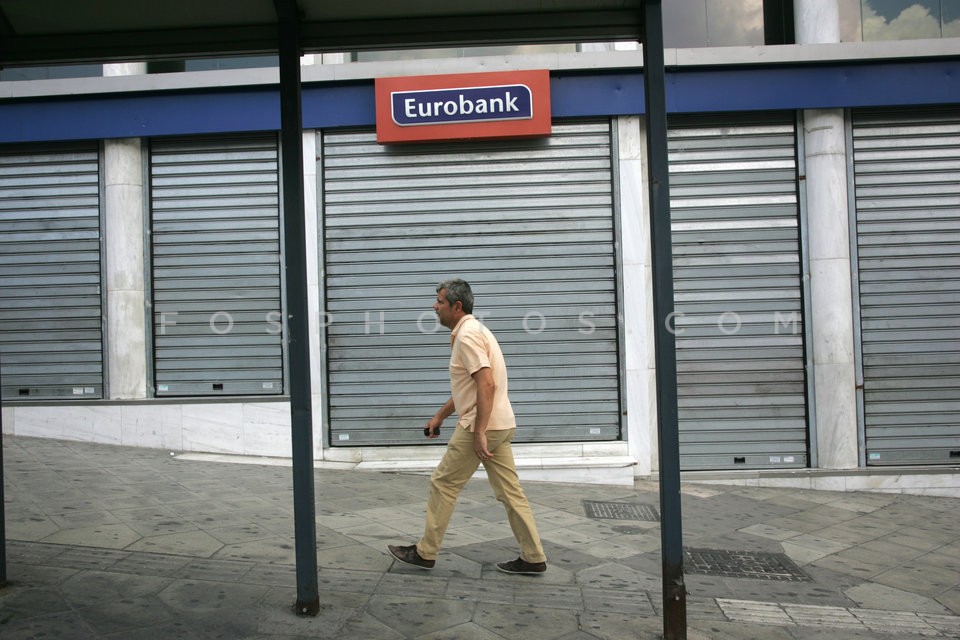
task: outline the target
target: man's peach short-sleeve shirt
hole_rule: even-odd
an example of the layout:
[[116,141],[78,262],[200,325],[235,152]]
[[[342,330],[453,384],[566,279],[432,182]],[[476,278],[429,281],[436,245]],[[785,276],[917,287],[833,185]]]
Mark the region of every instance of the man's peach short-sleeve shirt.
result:
[[491,370],[496,387],[492,411],[487,430],[502,430],[516,428],[515,417],[508,396],[508,382],[506,366],[499,344],[491,332],[472,315],[468,314],[460,320],[451,333],[451,350],[450,369],[452,396],[458,417],[457,426],[473,431],[477,410],[477,386],[471,375],[488,366]]

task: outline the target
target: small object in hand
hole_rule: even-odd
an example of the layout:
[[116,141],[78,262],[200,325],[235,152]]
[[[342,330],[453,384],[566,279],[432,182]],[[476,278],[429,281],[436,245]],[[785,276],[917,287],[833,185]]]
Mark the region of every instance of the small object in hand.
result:
[[435,432],[434,433],[430,427],[425,427],[424,430],[424,435],[428,437],[439,434],[439,429]]

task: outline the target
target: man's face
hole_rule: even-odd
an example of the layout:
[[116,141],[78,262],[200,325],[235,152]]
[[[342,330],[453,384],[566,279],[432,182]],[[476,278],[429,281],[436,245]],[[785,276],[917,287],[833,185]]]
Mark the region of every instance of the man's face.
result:
[[451,329],[456,325],[455,318],[456,311],[462,307],[459,301],[451,305],[446,297],[446,289],[441,289],[438,293],[433,308],[441,325]]

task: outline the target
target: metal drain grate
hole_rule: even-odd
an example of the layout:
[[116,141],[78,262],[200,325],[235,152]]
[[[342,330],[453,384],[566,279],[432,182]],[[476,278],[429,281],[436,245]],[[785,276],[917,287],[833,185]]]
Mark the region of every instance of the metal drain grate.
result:
[[658,510],[652,506],[641,504],[629,503],[607,502],[584,500],[583,504],[587,517],[595,519],[634,520],[653,522],[657,522],[661,519]]
[[685,569],[690,573],[742,578],[751,578],[764,580],[799,581],[810,582],[811,578],[801,571],[788,556],[782,553],[697,549],[685,548],[686,564]]

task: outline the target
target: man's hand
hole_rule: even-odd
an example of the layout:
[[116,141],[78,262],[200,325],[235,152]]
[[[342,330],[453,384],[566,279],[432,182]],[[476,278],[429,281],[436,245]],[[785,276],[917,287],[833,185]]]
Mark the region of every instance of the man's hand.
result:
[[454,412],[455,408],[454,402],[452,396],[432,418],[427,421],[424,430],[424,435],[429,438],[434,439],[438,438],[440,434],[440,429],[444,420]]
[[424,435],[429,438],[434,439],[439,438],[442,421],[433,418],[427,422],[424,431]]
[[485,432],[475,432],[473,440],[474,451],[480,460],[486,460],[491,459],[494,457],[493,453],[488,450],[487,440]]

